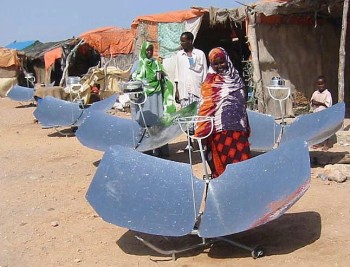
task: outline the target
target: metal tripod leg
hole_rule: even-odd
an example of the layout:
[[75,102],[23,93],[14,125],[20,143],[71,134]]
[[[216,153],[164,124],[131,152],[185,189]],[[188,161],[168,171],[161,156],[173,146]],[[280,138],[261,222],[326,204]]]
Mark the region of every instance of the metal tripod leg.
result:
[[202,242],[185,248],[174,250],[163,250],[138,236],[134,236],[145,245],[160,254],[169,256],[170,255],[172,256],[172,260],[176,261],[176,254],[188,251],[199,248],[209,246],[216,241],[212,240],[207,240],[203,238],[202,237]]
[[264,256],[265,252],[263,248],[260,246],[258,246],[254,248],[250,247],[245,245],[228,239],[223,237],[217,237],[216,239],[219,241],[223,241],[232,245],[243,249],[246,250],[250,251],[253,258],[256,259],[260,257]]

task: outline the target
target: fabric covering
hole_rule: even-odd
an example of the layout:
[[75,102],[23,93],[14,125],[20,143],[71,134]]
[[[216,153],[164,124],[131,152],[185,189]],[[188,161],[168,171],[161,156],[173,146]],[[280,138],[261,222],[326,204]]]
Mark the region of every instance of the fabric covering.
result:
[[6,97],[8,92],[13,86],[17,84],[17,78],[0,78],[0,97]]
[[31,40],[29,41],[25,41],[19,42],[15,41],[7,45],[6,48],[20,50],[22,50],[33,45],[37,42],[39,41]]
[[200,27],[203,15],[208,11],[205,9],[192,9],[188,10],[183,10],[164,13],[160,14],[137,17],[133,22],[132,29],[136,31],[137,29],[135,51],[138,52],[143,41],[148,41],[153,43],[154,47],[154,56],[157,57],[168,58],[175,54],[180,48],[179,41],[181,33],[185,31],[190,31],[196,36]]
[[121,54],[128,54],[132,53],[135,35],[131,29],[127,29],[115,27],[104,27],[100,28],[86,32],[80,35],[81,40],[82,39],[102,55],[105,56],[115,56]]
[[159,23],[158,26],[158,40],[160,48],[159,55],[164,58],[168,57],[172,55],[178,51],[179,47],[179,37],[184,30],[184,24],[182,23]]
[[228,164],[235,163],[249,159],[251,156],[250,148],[248,140],[249,135],[247,132],[235,131],[222,131],[222,132],[213,134],[207,138],[207,150],[206,152],[208,164],[212,172],[212,177],[216,178],[222,174],[225,170]]
[[[222,48],[215,48],[209,52],[209,59],[211,66],[214,60],[218,57],[225,59],[228,64],[228,69],[222,73],[216,73],[210,65],[208,74],[202,86],[202,100],[198,114],[201,116],[214,116],[214,125],[213,134],[225,130],[249,131],[248,118],[245,105],[244,84],[238,72],[234,67],[226,51]],[[205,136],[210,132],[211,126],[210,120],[205,122],[200,122],[197,124],[196,133],[197,136]]]
[[153,22],[158,23],[165,22],[163,23],[176,22],[183,22],[190,19],[201,16],[208,11],[205,10],[191,9],[189,10],[182,10],[164,13],[160,14],[141,16],[135,18],[132,24],[132,28],[136,29],[139,23],[142,22]]
[[16,50],[4,48],[0,48],[0,68],[14,66],[19,66],[19,61],[18,59]]
[[202,101],[200,105],[198,114],[201,116],[208,116],[213,117],[213,132],[210,132],[212,126],[210,121],[199,121],[196,126],[195,133],[196,137],[207,137],[204,141],[206,145],[206,158],[214,179],[219,176],[225,171],[227,165],[249,159],[251,156],[250,149],[250,145],[248,140],[250,132],[244,94],[244,84],[238,72],[234,67],[226,51],[222,47],[212,49],[209,53],[210,68],[206,79],[202,86]]
[[147,84],[145,87],[147,96],[151,96],[155,93],[162,92],[164,109],[163,116],[167,116],[171,113],[176,111],[173,95],[173,86],[171,82],[167,79],[163,77],[162,79],[157,79],[157,72],[165,72],[163,66],[158,61],[153,58],[147,58],[146,51],[152,44],[149,42],[144,42],[142,45],[139,58],[139,64],[137,69],[135,73],[133,73],[133,79],[141,81],[146,80]]
[[84,103],[88,103],[90,100],[90,95],[91,97],[90,91],[91,87],[95,84],[99,84],[101,89],[99,95],[100,99],[104,99],[116,93],[121,93],[122,89],[120,83],[120,82],[128,80],[129,76],[129,71],[124,71],[112,66],[109,66],[105,68],[91,67],[85,75],[81,78],[80,82],[83,86],[83,91],[80,95],[83,97]]
[[54,64],[55,60],[61,58],[62,56],[62,49],[63,48],[59,47],[54,49],[50,51],[49,51],[44,54],[45,68],[47,70]]

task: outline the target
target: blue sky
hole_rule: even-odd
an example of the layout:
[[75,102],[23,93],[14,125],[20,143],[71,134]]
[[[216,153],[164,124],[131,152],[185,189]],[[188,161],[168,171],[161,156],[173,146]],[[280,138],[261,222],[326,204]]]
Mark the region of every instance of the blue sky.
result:
[[[99,1],[77,0],[6,0],[1,2],[0,17],[0,46],[5,46],[15,40],[19,41],[38,40],[43,42],[64,40],[80,34],[86,31],[105,26],[117,26],[126,28],[130,28],[132,20],[138,16],[145,15],[163,13],[169,11],[189,9],[191,6],[233,8],[240,5],[233,0],[154,0],[150,1],[144,0],[135,1],[129,0],[103,0]],[[255,1],[240,0],[241,3],[250,3]]]

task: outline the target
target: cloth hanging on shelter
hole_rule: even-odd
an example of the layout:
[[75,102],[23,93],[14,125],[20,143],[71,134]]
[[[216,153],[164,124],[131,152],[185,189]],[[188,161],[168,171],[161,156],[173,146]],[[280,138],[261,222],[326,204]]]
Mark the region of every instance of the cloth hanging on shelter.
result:
[[121,54],[130,54],[133,49],[135,35],[133,30],[115,27],[103,27],[83,33],[79,37],[101,54],[101,55],[106,56],[115,56]]
[[49,51],[44,54],[45,68],[46,71],[54,64],[55,60],[61,58],[62,56],[62,49],[63,48],[59,47],[54,49],[50,51]]
[[196,36],[200,28],[202,21],[203,15],[201,15],[201,16],[189,19],[185,21],[184,22],[184,27],[185,27],[184,31],[186,31],[190,32],[194,35],[194,39],[196,39]]
[[3,48],[0,48],[0,67],[6,67],[15,66],[19,66],[19,61],[18,59],[16,50]]
[[160,56],[164,58],[169,57],[174,54],[179,50],[179,39],[181,35],[182,32],[184,32],[184,24],[182,23],[159,23],[158,26],[158,41],[160,49],[159,54]]

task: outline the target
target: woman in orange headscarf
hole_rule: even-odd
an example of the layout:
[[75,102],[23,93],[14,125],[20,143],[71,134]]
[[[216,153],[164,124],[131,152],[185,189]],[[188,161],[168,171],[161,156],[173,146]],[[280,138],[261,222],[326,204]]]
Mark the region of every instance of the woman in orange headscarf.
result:
[[[244,89],[244,84],[238,72],[234,67],[226,51],[223,48],[219,47],[211,50],[209,54],[209,58],[210,66],[209,71],[201,89],[202,99],[198,113],[199,116],[212,116],[214,122],[212,134],[206,138],[205,143],[207,148],[206,153],[207,160],[212,173],[213,179],[219,176],[225,171],[227,164],[243,161],[251,157],[250,148],[248,139],[250,132],[249,122],[246,110],[246,105]],[[211,128],[210,122],[198,122],[196,126],[195,136],[199,137],[207,135]]]

